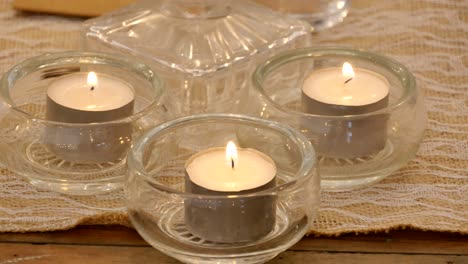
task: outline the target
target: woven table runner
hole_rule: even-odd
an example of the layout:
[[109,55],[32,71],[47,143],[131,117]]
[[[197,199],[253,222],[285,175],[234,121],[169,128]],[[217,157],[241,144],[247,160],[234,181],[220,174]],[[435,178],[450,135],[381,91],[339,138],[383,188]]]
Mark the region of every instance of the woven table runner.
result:
[[[344,22],[331,29],[313,35],[315,45],[339,45],[365,49],[392,57],[404,64],[413,72],[424,95],[428,112],[428,122],[425,136],[417,156],[404,168],[372,187],[354,191],[335,193],[322,192],[321,208],[310,234],[336,235],[349,232],[361,233],[407,227],[426,230],[468,233],[468,1],[456,0],[399,0],[393,1],[353,0],[349,15]],[[125,210],[122,191],[93,196],[69,196],[37,189],[4,167],[0,171],[0,232],[50,231],[68,229],[80,224],[113,224],[130,225]],[[0,69],[3,73],[12,66],[29,57],[49,52],[75,49],[79,47],[81,19],[19,13],[11,9],[10,1],[0,1]]]

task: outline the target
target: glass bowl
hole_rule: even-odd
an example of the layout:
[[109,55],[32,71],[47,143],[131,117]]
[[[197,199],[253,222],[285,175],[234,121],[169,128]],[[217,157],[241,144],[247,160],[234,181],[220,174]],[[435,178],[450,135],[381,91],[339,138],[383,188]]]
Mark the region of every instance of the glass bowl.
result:
[[[340,47],[320,47],[293,50],[274,56],[257,68],[253,76],[253,88],[246,93],[240,107],[243,113],[288,124],[304,133],[316,148],[322,183],[322,189],[332,191],[342,191],[368,186],[384,178],[402,167],[415,156],[422,138],[426,120],[426,115],[422,97],[417,88],[413,75],[401,64],[384,56],[360,50]],[[304,102],[302,87],[305,81],[311,74],[335,67],[342,67],[345,61],[350,63],[355,69],[380,76],[387,84],[389,90],[386,98],[386,105],[377,108],[359,109],[321,103],[313,109],[308,109],[310,102]],[[324,87],[321,91],[329,91],[330,87]],[[360,72],[358,71],[355,78],[359,77]]]
[[[168,122],[148,131],[135,144],[128,156],[128,175],[125,186],[128,213],[134,226],[142,237],[155,248],[177,259],[187,263],[262,263],[272,258],[298,241],[309,229],[318,209],[319,201],[320,180],[316,171],[315,154],[310,142],[300,133],[285,125],[258,118],[229,114],[205,114],[185,117]],[[202,153],[208,149],[225,148],[228,141],[233,141],[239,148],[259,151],[273,160],[277,169],[274,184],[239,192],[222,192],[210,191],[202,193],[196,190],[186,174],[186,161],[196,153]],[[203,218],[198,224],[206,229],[192,225],[196,216]],[[188,140],[187,135],[195,136],[197,138]],[[242,163],[240,151],[238,163]],[[210,165],[204,172],[212,169]]]
[[[156,125],[168,119],[168,113],[164,112],[163,97],[163,86],[157,75],[146,65],[124,57],[101,53],[79,52],[64,52],[53,54],[48,54],[26,60],[15,66],[5,74],[1,80],[0,95],[1,106],[0,127],[0,150],[3,154],[0,158],[0,162],[10,170],[28,179],[33,185],[63,193],[77,195],[87,195],[121,188],[124,176],[126,153],[133,140],[148,127]],[[104,88],[104,79],[111,83],[108,87],[113,94],[118,84],[125,86],[133,95],[132,101],[117,111],[112,110],[99,112],[75,110],[75,106],[67,107],[52,100],[50,87],[54,86],[59,92],[72,87],[89,72],[96,72],[98,79],[96,90]],[[79,101],[79,96],[69,96],[69,91],[60,95],[71,103]],[[82,93],[93,93],[86,88]]]

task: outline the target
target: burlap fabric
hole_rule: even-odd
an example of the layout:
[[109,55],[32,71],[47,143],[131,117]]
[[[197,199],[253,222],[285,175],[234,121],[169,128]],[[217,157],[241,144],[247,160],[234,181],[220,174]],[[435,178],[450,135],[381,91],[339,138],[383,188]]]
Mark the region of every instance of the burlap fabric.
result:
[[[349,17],[341,24],[330,30],[314,35],[314,45],[343,45],[366,49],[388,55],[403,63],[415,74],[419,86],[425,95],[429,120],[424,139],[417,157],[404,168],[373,187],[350,192],[334,193],[323,193],[320,213],[310,233],[335,235],[346,232],[365,232],[406,227],[428,230],[468,233],[468,5],[468,1],[454,0],[403,0],[389,1],[353,0]],[[18,232],[68,229],[80,224],[119,224],[128,225],[122,194],[118,192],[90,197],[73,197],[36,189],[24,180],[5,169],[0,169],[0,231],[11,231]],[[79,46],[79,35],[80,19],[17,13],[11,9],[9,1],[0,1],[0,66],[2,71],[28,57],[47,52],[75,49]]]

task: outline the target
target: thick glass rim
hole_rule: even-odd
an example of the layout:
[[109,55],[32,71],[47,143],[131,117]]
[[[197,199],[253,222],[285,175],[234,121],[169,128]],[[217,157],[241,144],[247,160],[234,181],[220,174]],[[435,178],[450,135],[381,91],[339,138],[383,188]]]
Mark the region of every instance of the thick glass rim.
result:
[[[81,127],[83,128],[106,124],[114,124],[131,122],[142,117],[153,108],[159,104],[165,91],[164,83],[160,78],[150,67],[143,63],[125,56],[116,54],[96,52],[66,51],[67,52],[48,53],[27,59],[14,66],[4,74],[0,80],[0,95],[4,100],[7,106],[15,112],[30,120],[47,125],[56,125],[68,127]],[[126,68],[130,70],[137,75],[144,76],[146,80],[150,81],[153,88],[155,99],[150,104],[140,111],[129,116],[114,120],[104,122],[88,123],[72,123],[60,122],[39,118],[18,108],[10,95],[10,89],[17,81],[33,71],[44,67],[70,64],[77,63],[92,65],[102,65],[106,64],[113,65],[117,67]]]
[[[355,49],[346,47],[332,46],[326,47],[300,48],[279,53],[257,67],[252,76],[253,87],[264,99],[278,110],[290,114],[305,117],[336,119],[346,119],[359,118],[390,113],[408,103],[413,98],[417,96],[416,82],[413,75],[403,64],[382,55],[359,49]],[[323,56],[342,56],[351,58],[353,57],[370,61],[384,68],[396,76],[401,83],[404,90],[402,96],[393,104],[381,109],[371,112],[360,114],[337,116],[312,114],[293,110],[282,106],[270,98],[263,88],[263,83],[266,77],[272,72],[285,64],[306,58],[321,57]]]
[[[287,125],[272,121],[243,115],[233,114],[198,114],[200,115],[187,116],[169,121],[147,131],[137,140],[127,154],[127,164],[129,171],[134,170],[138,177],[142,177],[152,188],[164,193],[175,194],[183,197],[192,198],[207,199],[218,198],[225,199],[251,197],[261,195],[270,195],[288,189],[292,186],[302,183],[312,176],[310,172],[316,167],[316,153],[309,140],[302,134],[298,131]],[[301,152],[302,159],[302,163],[294,178],[274,187],[260,191],[247,194],[235,195],[206,195],[192,194],[179,191],[166,186],[153,179],[145,170],[142,163],[143,159],[142,155],[146,144],[160,134],[171,128],[177,127],[181,127],[197,123],[211,123],[221,121],[228,123],[243,122],[246,124],[260,124],[265,127],[278,131],[288,137],[298,148]]]

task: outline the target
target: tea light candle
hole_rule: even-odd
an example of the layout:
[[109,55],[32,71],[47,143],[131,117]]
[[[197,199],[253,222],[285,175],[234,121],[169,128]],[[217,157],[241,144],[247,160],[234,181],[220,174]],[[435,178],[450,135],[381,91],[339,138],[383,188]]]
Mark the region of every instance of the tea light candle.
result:
[[80,72],[66,75],[54,81],[47,89],[46,118],[52,121],[74,124],[83,124],[83,126],[56,126],[50,127],[47,137],[47,142],[51,151],[64,160],[75,162],[107,162],[114,161],[124,156],[131,139],[131,127],[129,123],[121,124],[98,124],[123,118],[133,114],[134,98],[134,93],[130,85],[117,78],[102,74]]
[[[389,89],[389,84],[387,79],[379,74],[365,69],[355,69],[346,61],[341,68],[335,67],[318,70],[310,74],[305,80],[302,87],[302,106],[304,112],[314,114],[328,116],[338,116],[355,115],[369,113],[384,108],[388,105]],[[321,135],[317,140],[316,146],[319,153],[325,156],[348,158],[361,157],[371,155],[384,148],[386,140],[386,125],[387,119],[385,115],[357,118],[351,118],[346,121],[338,121],[332,118],[323,118],[322,124],[305,124],[304,128],[314,130],[321,129]]]
[[229,197],[233,196],[254,193],[275,186],[276,167],[272,159],[263,153],[252,149],[241,149],[237,150],[233,142],[229,142],[226,148],[212,148],[193,155],[186,163],[186,192],[195,194],[224,196],[215,198],[196,198],[185,200],[185,222],[189,231],[196,236],[209,241],[224,243],[232,243],[255,240],[267,235],[274,228],[276,209],[275,198],[271,196],[257,196],[241,198]]
[[[95,72],[77,73],[65,76],[55,81],[48,87],[47,94],[50,99],[55,103],[66,108],[71,109],[78,110],[80,115],[75,118],[68,116],[60,116],[64,122],[77,123],[101,122],[116,119],[115,117],[102,117],[103,113],[109,115],[111,112],[129,105],[134,99],[134,94],[130,86],[122,81],[106,75],[99,75],[99,83]],[[120,118],[121,115],[116,118]]]

